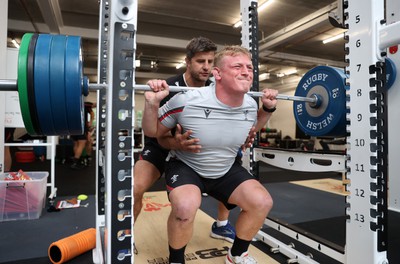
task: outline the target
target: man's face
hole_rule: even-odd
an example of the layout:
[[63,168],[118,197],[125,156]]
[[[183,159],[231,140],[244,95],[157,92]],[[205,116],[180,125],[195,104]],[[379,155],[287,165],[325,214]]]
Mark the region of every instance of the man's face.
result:
[[194,80],[201,82],[206,82],[210,76],[213,65],[215,52],[211,51],[209,52],[200,52],[196,53],[194,57],[190,60],[186,60],[187,65],[187,69],[188,69],[191,76]]
[[249,57],[243,54],[239,54],[235,56],[227,56],[223,59],[219,73],[221,80],[227,88],[229,86],[232,92],[240,92],[247,93],[252,85],[253,77],[253,67],[252,62]]

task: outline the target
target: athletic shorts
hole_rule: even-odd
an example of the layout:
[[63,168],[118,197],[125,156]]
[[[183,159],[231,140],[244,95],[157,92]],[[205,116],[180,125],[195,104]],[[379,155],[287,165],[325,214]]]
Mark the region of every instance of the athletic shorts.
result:
[[87,135],[85,134],[81,134],[83,135],[71,135],[70,138],[74,141],[83,140],[87,140]]
[[189,184],[193,184],[199,187],[201,193],[206,193],[220,201],[230,210],[236,207],[236,205],[228,203],[228,199],[236,188],[245,181],[256,178],[243,167],[236,160],[229,171],[223,176],[217,179],[210,179],[199,176],[194,170],[180,160],[172,159],[166,165],[165,177],[168,192],[179,186]]
[[142,151],[139,157],[140,160],[145,160],[151,163],[159,170],[160,174],[160,176],[164,173],[165,169],[166,159],[168,155],[169,151],[169,150],[162,148],[158,143],[149,141],[147,142],[146,142]]

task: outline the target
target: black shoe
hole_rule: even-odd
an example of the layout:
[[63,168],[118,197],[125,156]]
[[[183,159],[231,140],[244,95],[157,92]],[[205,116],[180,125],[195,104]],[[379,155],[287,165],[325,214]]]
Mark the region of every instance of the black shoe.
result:
[[92,157],[91,156],[87,156],[86,159],[85,165],[88,167],[91,166],[92,162]]
[[71,165],[70,168],[76,170],[80,170],[86,167],[79,161],[81,160],[74,159],[74,160]]

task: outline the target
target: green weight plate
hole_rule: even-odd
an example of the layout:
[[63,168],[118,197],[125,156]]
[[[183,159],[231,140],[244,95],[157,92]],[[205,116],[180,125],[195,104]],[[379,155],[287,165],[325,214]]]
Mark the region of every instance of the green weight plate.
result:
[[27,81],[28,83],[27,76],[28,50],[30,41],[33,35],[32,33],[27,33],[23,35],[20,46],[18,58],[18,73],[17,82],[19,98],[21,113],[24,124],[27,131],[30,135],[37,135],[32,123],[29,105],[28,94]]
[[27,72],[27,85],[28,99],[31,118],[32,123],[33,127],[37,134],[41,134],[40,124],[39,124],[36,107],[36,104],[34,88],[34,67],[35,49],[38,36],[38,34],[33,34],[30,41],[28,49]]
[[51,46],[50,59],[50,91],[51,107],[53,115],[53,122],[55,130],[58,135],[69,135],[67,116],[66,99],[65,74],[65,62],[66,40],[66,36],[62,35],[54,35]]

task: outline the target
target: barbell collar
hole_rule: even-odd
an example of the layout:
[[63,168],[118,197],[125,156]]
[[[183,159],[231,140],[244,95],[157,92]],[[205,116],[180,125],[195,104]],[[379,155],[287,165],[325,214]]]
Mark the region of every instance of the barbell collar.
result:
[[16,80],[12,80],[2,79],[4,80],[0,80],[0,90],[3,91],[17,91],[17,82]]

